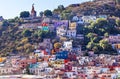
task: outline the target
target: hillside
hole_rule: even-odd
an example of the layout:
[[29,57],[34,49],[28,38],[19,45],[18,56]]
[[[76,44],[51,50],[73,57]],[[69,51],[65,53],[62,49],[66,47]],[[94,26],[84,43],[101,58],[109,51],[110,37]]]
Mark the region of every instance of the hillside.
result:
[[26,29],[22,30],[19,29],[19,23],[17,22],[14,23],[14,25],[12,21],[11,23],[8,19],[7,21],[3,21],[2,24],[2,26],[0,26],[0,56],[6,56],[12,53],[13,54],[18,54],[23,55],[28,54],[34,51],[34,46],[39,43],[45,38],[50,38],[54,37],[55,34],[52,32],[44,32],[40,30],[37,30],[33,31],[35,30],[30,30]]
[[[115,1],[117,0],[96,0],[92,1],[86,2],[79,4],[72,4],[65,8],[65,11],[69,11],[67,10],[71,11],[72,14],[85,15],[93,15],[104,14],[114,16],[120,17],[120,5]],[[59,10],[55,10],[54,12],[59,12]]]
[[[10,19],[6,20],[2,22],[0,22],[0,54],[1,54],[0,56],[6,56],[10,54],[8,53],[23,54],[28,54],[34,51],[35,48],[34,48],[38,43],[42,42],[44,38],[51,38],[54,44],[54,41],[58,39],[54,38],[56,37],[56,32],[47,31],[47,32],[42,31],[38,29],[36,30],[27,30],[29,29],[20,30],[19,27],[23,22],[21,18],[17,17],[18,18]],[[78,15],[95,15],[104,14],[114,16],[120,17],[120,5],[113,0],[93,0],[95,1],[91,1],[79,4],[72,4],[65,8],[62,5],[59,9],[55,9],[54,12],[55,13],[60,13],[63,18],[68,19],[72,16],[77,14]],[[93,29],[94,28],[96,24],[96,23],[91,23],[93,24],[88,28],[83,28],[85,27],[80,28],[76,29],[79,31],[80,30],[83,34],[83,29],[85,29],[84,34],[89,35],[88,33],[89,31],[90,35],[94,33],[99,35],[99,36],[103,36],[105,34],[116,34],[120,33],[119,29],[114,28],[115,25],[120,26],[120,19],[116,25],[116,19],[110,19],[106,21],[105,20],[105,24],[107,21],[107,23],[109,27],[107,29],[102,27],[102,28]],[[85,45],[90,44],[91,44],[89,38],[88,41],[85,40]],[[92,28],[92,30],[96,30],[93,32],[95,33],[91,32],[91,27]],[[100,24],[102,23],[97,23],[99,26],[99,24],[102,25]],[[99,22],[99,20],[97,21]],[[104,23],[104,19],[103,22]],[[101,20],[100,22],[102,22]],[[87,32],[86,30],[87,29]],[[98,41],[97,42],[98,44]],[[96,46],[96,43],[95,44]]]

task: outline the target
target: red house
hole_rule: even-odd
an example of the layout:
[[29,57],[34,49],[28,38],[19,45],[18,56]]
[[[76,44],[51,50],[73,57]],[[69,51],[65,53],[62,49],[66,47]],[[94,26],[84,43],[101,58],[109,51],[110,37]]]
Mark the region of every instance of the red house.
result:
[[69,53],[68,55],[68,59],[71,61],[76,61],[77,59],[76,54],[74,53]]

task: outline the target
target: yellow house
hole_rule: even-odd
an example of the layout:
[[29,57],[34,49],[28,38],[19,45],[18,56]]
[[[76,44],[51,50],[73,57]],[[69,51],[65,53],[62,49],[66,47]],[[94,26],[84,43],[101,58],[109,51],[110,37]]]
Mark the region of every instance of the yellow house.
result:
[[55,60],[57,61],[52,61],[49,63],[53,64],[51,65],[57,68],[61,68],[64,67],[64,60]]
[[116,49],[120,49],[120,44],[116,44],[114,45]]
[[75,30],[77,26],[77,23],[75,22],[69,24],[69,29],[71,30]]
[[6,57],[0,57],[0,63],[5,61],[6,59]]
[[120,44],[118,44],[118,49],[120,49]]

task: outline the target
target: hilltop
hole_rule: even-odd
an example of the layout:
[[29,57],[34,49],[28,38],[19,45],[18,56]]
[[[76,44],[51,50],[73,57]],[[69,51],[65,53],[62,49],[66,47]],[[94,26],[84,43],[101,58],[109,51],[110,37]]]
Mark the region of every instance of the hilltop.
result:
[[[115,2],[118,0],[92,0],[94,1],[90,1],[79,4],[72,4],[65,8],[62,12],[66,11],[70,11],[72,15],[77,15],[75,14],[80,15],[98,15],[102,14],[103,16],[103,14],[107,15],[120,17],[120,4],[119,6],[118,2]],[[60,10],[56,9],[53,11],[56,13],[60,13]]]

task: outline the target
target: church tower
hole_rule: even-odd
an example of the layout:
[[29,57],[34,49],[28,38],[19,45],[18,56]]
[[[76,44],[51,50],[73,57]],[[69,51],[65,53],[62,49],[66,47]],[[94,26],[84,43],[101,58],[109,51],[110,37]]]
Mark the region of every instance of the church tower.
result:
[[34,4],[32,4],[31,16],[32,17],[36,17],[36,12],[34,8]]

